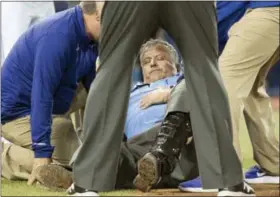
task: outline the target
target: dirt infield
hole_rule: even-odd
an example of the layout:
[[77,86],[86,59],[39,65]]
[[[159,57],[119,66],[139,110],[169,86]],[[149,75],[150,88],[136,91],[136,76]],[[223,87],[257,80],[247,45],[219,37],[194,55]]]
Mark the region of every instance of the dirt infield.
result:
[[[217,193],[191,193],[181,192],[177,189],[163,189],[159,190],[152,190],[151,192],[147,193],[143,193],[139,192],[133,193],[133,195],[138,196],[138,195],[141,196],[217,196]],[[279,189],[279,185],[253,185],[254,188],[257,196],[280,196]]]

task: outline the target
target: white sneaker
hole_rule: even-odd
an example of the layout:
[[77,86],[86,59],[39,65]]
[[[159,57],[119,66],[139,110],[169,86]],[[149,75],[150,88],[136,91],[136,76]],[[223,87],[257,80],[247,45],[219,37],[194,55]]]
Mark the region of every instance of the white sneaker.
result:
[[73,183],[67,190],[68,196],[99,196],[99,194],[97,192],[88,190],[77,186]]
[[227,196],[228,197],[233,196],[231,197],[242,196],[256,196],[253,188],[250,186],[245,182],[244,182],[240,184],[235,186],[219,190],[218,195],[219,197],[223,197]]
[[245,174],[245,178],[246,182],[250,183],[251,184],[279,184],[279,176],[271,176],[269,175],[263,170],[258,166],[256,165],[249,169]]

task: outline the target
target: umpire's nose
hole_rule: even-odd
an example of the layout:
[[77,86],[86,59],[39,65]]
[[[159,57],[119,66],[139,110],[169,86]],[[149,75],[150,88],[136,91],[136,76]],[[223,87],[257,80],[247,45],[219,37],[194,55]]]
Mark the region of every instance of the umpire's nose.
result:
[[158,66],[155,58],[154,58],[151,60],[150,67],[153,68]]

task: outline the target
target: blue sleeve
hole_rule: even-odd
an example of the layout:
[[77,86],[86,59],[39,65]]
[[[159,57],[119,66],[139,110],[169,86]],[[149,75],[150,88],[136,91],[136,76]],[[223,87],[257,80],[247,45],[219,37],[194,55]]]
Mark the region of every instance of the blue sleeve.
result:
[[88,93],[91,85],[91,84],[93,81],[95,77],[96,73],[95,69],[93,69],[93,71],[88,73],[82,80],[82,82],[84,86],[87,91]]
[[32,147],[35,153],[35,158],[51,158],[54,147],[51,146],[50,140],[52,121],[53,100],[53,96],[59,84],[66,67],[69,63],[70,57],[70,44],[65,35],[48,35],[42,38],[37,45],[35,49],[34,56],[34,68],[32,88],[31,97],[31,127],[32,143]]
[[90,87],[96,75],[96,62],[98,54],[97,44],[92,50],[88,51],[87,56],[85,58],[88,64],[91,65],[88,70],[89,70],[87,74],[82,78],[82,82],[84,86],[88,93],[90,88]]

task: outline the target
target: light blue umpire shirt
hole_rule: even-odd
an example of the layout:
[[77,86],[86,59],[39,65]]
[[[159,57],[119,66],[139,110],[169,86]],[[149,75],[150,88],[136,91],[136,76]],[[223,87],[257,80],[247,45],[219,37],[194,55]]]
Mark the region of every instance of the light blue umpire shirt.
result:
[[133,87],[131,91],[128,109],[126,122],[125,129],[125,134],[128,140],[129,139],[146,131],[151,128],[156,124],[162,121],[165,115],[166,111],[167,103],[161,104],[152,105],[145,109],[140,108],[140,103],[143,97],[147,95],[153,91],[161,87],[164,88],[170,88],[174,87],[177,83],[178,78],[180,74],[176,74],[175,76],[165,78],[157,81],[150,84],[146,84],[139,82]]

